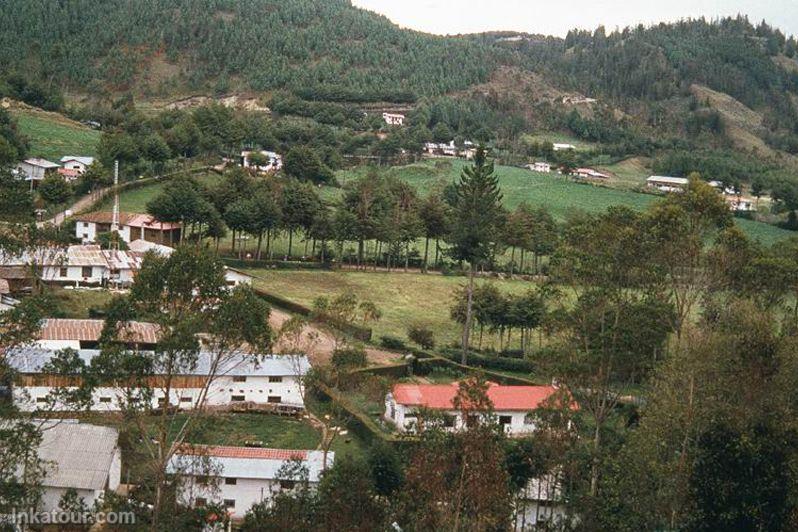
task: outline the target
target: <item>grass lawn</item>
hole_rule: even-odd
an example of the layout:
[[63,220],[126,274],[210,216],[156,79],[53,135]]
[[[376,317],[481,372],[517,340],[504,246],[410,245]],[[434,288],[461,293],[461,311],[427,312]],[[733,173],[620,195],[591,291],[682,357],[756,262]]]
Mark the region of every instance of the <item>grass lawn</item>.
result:
[[[460,330],[458,325],[450,319],[449,314],[454,292],[467,281],[464,277],[409,273],[385,273],[310,271],[251,270],[258,278],[255,284],[259,287],[297,302],[310,306],[315,298],[322,295],[333,297],[351,290],[361,298],[372,300],[382,312],[382,318],[377,322],[368,324],[373,328],[375,341],[379,341],[380,336],[386,335],[405,339],[408,326],[412,324],[424,325],[434,332],[436,342],[440,345],[450,344],[459,338]],[[530,282],[519,280],[478,280],[477,283],[492,282],[502,291],[510,293],[520,293],[534,286]]]
[[89,318],[89,310],[93,308],[99,309],[103,307],[109,302],[112,297],[112,293],[106,290],[86,289],[66,289],[58,287],[52,289],[52,294],[55,298],[57,303],[56,313],[58,317],[77,319],[85,319]]
[[101,133],[74,121],[68,119],[59,114],[25,108],[12,110],[12,115],[17,121],[20,132],[26,136],[30,142],[29,156],[41,157],[57,163],[64,155],[87,156],[95,156]]

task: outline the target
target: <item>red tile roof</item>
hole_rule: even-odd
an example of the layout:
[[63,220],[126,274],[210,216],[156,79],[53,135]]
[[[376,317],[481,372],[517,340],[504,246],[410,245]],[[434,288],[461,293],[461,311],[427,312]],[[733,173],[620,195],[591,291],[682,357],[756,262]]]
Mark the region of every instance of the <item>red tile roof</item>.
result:
[[[442,410],[454,409],[453,402],[458,390],[458,383],[439,385],[417,384],[397,384],[393,386],[392,394],[395,401],[399,404]],[[510,410],[527,411],[534,410],[558,390],[553,386],[506,386],[490,383],[487,394],[496,411],[506,411]]]
[[[168,230],[180,228],[180,223],[161,222],[149,214],[120,212],[119,217],[120,225],[135,227],[162,230]],[[75,217],[76,221],[109,224],[113,222],[113,212],[101,211],[103,212],[96,212],[81,214]]]
[[205,456],[220,458],[264,459],[273,460],[283,460],[281,461],[296,459],[307,460],[308,451],[302,450],[297,450],[277,449],[250,447],[222,446],[200,445],[191,445],[187,444],[178,449],[178,454]]
[[[40,333],[40,340],[62,340],[85,341],[95,341],[99,340],[104,324],[104,320],[78,319],[46,319],[43,324]],[[157,343],[159,335],[157,324],[132,321],[120,326],[119,340],[138,343],[149,344]]]

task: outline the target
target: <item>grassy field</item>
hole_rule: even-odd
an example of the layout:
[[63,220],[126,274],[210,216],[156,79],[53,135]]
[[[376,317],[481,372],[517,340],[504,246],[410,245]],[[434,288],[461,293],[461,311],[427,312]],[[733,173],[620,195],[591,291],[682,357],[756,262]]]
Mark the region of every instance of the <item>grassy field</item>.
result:
[[95,156],[101,133],[55,113],[26,108],[12,110],[12,115],[17,121],[20,132],[26,136],[30,142],[29,156],[41,157],[57,163],[64,155],[87,156]]
[[[363,298],[373,301],[382,312],[382,318],[377,322],[368,324],[374,331],[374,339],[378,341],[381,336],[386,335],[405,339],[408,326],[412,324],[424,325],[434,331],[436,342],[440,345],[450,344],[458,339],[460,331],[459,326],[449,318],[449,311],[455,291],[466,282],[464,277],[407,273],[304,271],[250,270],[257,277],[256,286],[303,304],[310,306],[315,298],[322,295],[330,297],[350,291]],[[492,282],[501,290],[508,293],[521,293],[532,287],[530,282],[519,280],[480,280],[476,282]]]
[[112,297],[112,293],[106,290],[86,289],[75,289],[53,288],[51,292],[56,301],[56,313],[58,317],[78,319],[86,319],[90,317],[89,312],[90,309],[100,309],[106,305]]

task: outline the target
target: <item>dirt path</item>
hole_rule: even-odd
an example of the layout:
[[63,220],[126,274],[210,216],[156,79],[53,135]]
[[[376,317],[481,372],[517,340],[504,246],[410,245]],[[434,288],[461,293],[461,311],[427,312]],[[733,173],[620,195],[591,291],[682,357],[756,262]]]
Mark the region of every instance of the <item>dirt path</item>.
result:
[[[306,325],[302,335],[302,343],[306,346],[310,360],[312,364],[329,364],[334,348],[335,342],[331,335],[325,331],[313,325]],[[377,365],[386,365],[397,362],[401,358],[401,354],[366,346],[366,352],[370,364]],[[276,331],[287,321],[291,318],[291,315],[284,311],[272,308],[269,321],[272,328]]]
[[112,187],[102,188],[82,197],[65,210],[55,214],[52,218],[38,222],[37,223],[37,227],[42,227],[47,224],[51,224],[59,227],[68,217],[87,209],[93,206],[98,201],[103,198],[104,194],[109,191]]

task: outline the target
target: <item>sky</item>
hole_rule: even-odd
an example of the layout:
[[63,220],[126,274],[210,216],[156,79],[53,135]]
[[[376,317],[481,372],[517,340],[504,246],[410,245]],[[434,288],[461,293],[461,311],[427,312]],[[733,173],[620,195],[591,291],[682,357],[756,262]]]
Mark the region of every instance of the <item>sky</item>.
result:
[[493,30],[506,30],[548,35],[564,36],[570,28],[594,29],[602,24],[610,31],[616,28],[641,23],[647,24],[703,16],[711,18],[742,13],[757,22],[763,19],[788,34],[798,35],[798,0],[351,0],[354,5],[385,15],[400,26],[437,34],[471,33]]

